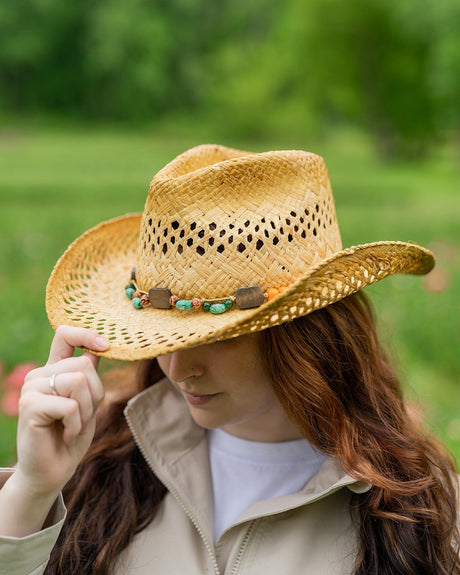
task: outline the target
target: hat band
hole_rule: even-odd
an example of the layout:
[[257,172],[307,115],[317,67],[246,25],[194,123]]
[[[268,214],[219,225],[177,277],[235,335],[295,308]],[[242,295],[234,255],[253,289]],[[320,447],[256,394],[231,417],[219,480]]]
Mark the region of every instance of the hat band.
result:
[[286,287],[274,288],[270,288],[264,292],[260,286],[241,287],[233,295],[216,298],[202,298],[182,299],[178,296],[173,294],[168,288],[160,288],[158,287],[150,288],[148,292],[141,290],[136,283],[134,267],[131,274],[131,282],[125,286],[125,293],[136,309],[142,309],[147,307],[151,307],[157,309],[169,309],[174,308],[184,311],[195,309],[200,309],[215,314],[221,314],[231,309],[235,306],[241,309],[247,309],[259,307],[264,303],[272,299],[284,291]]

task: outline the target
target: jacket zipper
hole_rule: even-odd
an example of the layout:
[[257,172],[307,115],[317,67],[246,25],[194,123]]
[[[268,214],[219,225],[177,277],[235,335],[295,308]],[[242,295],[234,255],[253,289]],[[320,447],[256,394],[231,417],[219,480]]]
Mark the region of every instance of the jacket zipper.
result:
[[[246,548],[247,547],[255,528],[256,523],[258,520],[264,518],[262,517],[256,519],[252,519],[242,543],[230,575],[236,575]],[[314,498],[308,502],[308,504],[313,503],[326,497],[340,490],[344,486],[340,486],[331,490],[327,490],[319,494]],[[282,513],[291,508],[278,510],[276,514]]]
[[240,548],[233,567],[230,575],[236,575],[243,556],[250,539],[255,527],[256,520],[254,518],[250,524],[247,531]]
[[[181,508],[194,525],[202,540],[211,558],[215,575],[220,575],[220,573],[214,551],[205,535],[203,531],[177,492],[173,488],[169,482],[162,479],[161,480],[167,489],[175,498]],[[158,476],[154,466],[148,455],[143,448],[137,434],[128,418],[126,418],[129,428],[144,458],[154,473]]]

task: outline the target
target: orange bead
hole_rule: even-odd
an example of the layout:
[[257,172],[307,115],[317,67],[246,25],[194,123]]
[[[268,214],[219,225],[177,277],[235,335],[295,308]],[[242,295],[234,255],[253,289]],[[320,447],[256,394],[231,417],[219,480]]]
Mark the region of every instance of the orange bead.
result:
[[140,298],[141,303],[143,307],[145,307],[149,305],[150,303],[149,297],[145,294],[142,294]]
[[279,294],[279,290],[275,288],[268,288],[266,291],[268,297],[268,301],[272,300],[275,297]]
[[284,292],[287,288],[287,286],[282,286],[278,288],[278,291],[280,294]]

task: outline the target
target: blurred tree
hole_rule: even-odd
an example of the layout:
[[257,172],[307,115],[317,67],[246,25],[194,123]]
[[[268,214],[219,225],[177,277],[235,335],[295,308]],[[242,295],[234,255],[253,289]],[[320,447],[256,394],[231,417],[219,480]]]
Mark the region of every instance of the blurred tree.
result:
[[251,3],[237,0],[226,5],[217,24],[219,32],[219,40],[209,50],[206,60],[208,71],[208,89],[205,95],[206,106],[211,110],[216,121],[221,121],[221,131],[231,131],[248,136],[258,135],[273,126],[273,114],[277,103],[281,78],[279,72],[284,61],[284,51],[274,52],[275,47],[272,41],[273,27],[283,9],[283,5],[275,0],[255,0]]
[[84,110],[90,117],[125,119],[145,118],[159,114],[176,101],[174,81],[175,75],[171,74],[172,62],[175,50],[175,32],[167,10],[163,9],[162,3],[153,3],[142,0],[134,0],[127,2],[120,0],[100,0],[92,9],[87,31],[83,63],[86,80],[84,99]]
[[[351,0],[345,4],[340,0],[292,0],[276,11],[268,0],[264,4],[272,9],[273,23],[254,50],[250,39],[245,43],[236,45],[230,42],[221,46],[216,62],[224,62],[220,73],[228,90],[217,92],[215,101],[230,110],[242,129],[252,130],[258,125],[277,125],[279,118],[285,126],[302,126],[315,131],[326,131],[342,120],[357,122],[366,127],[374,134],[381,154],[386,157],[422,155],[436,132],[435,99],[429,79],[429,66],[432,57],[434,30],[423,14],[419,14],[420,4],[412,0],[375,0],[370,3],[365,0]],[[236,93],[240,94],[237,101],[231,96]]]
[[460,3],[456,0],[443,0],[430,7],[429,17],[433,20],[435,33],[429,72],[429,78],[436,100],[438,125],[444,129],[454,131],[459,145],[460,145],[460,20]]
[[[355,118],[369,128],[374,135],[381,154],[388,158],[399,156],[417,156],[423,154],[436,131],[434,99],[428,83],[427,70],[433,33],[423,16],[418,15],[422,4],[411,0],[375,0],[370,3],[365,0],[353,0],[345,5],[339,0],[316,0],[312,3],[313,19],[317,24],[307,38],[310,50],[314,49],[320,64],[313,69],[313,91],[317,107],[326,117],[330,113],[348,118]],[[329,87],[321,105],[321,97],[325,86]]]
[[61,0],[18,0],[18,2],[6,2],[0,4],[0,105],[4,108],[21,112],[28,111],[53,111],[71,113],[80,112],[83,92],[82,73],[82,55],[85,36],[85,1],[80,3],[66,3]]

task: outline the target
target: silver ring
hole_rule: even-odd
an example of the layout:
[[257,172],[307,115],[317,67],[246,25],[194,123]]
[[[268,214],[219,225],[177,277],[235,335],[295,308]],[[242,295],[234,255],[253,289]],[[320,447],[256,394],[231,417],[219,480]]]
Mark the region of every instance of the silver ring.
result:
[[49,381],[49,386],[51,390],[52,394],[58,396],[59,394],[56,389],[55,385],[56,373],[53,373],[50,378]]

